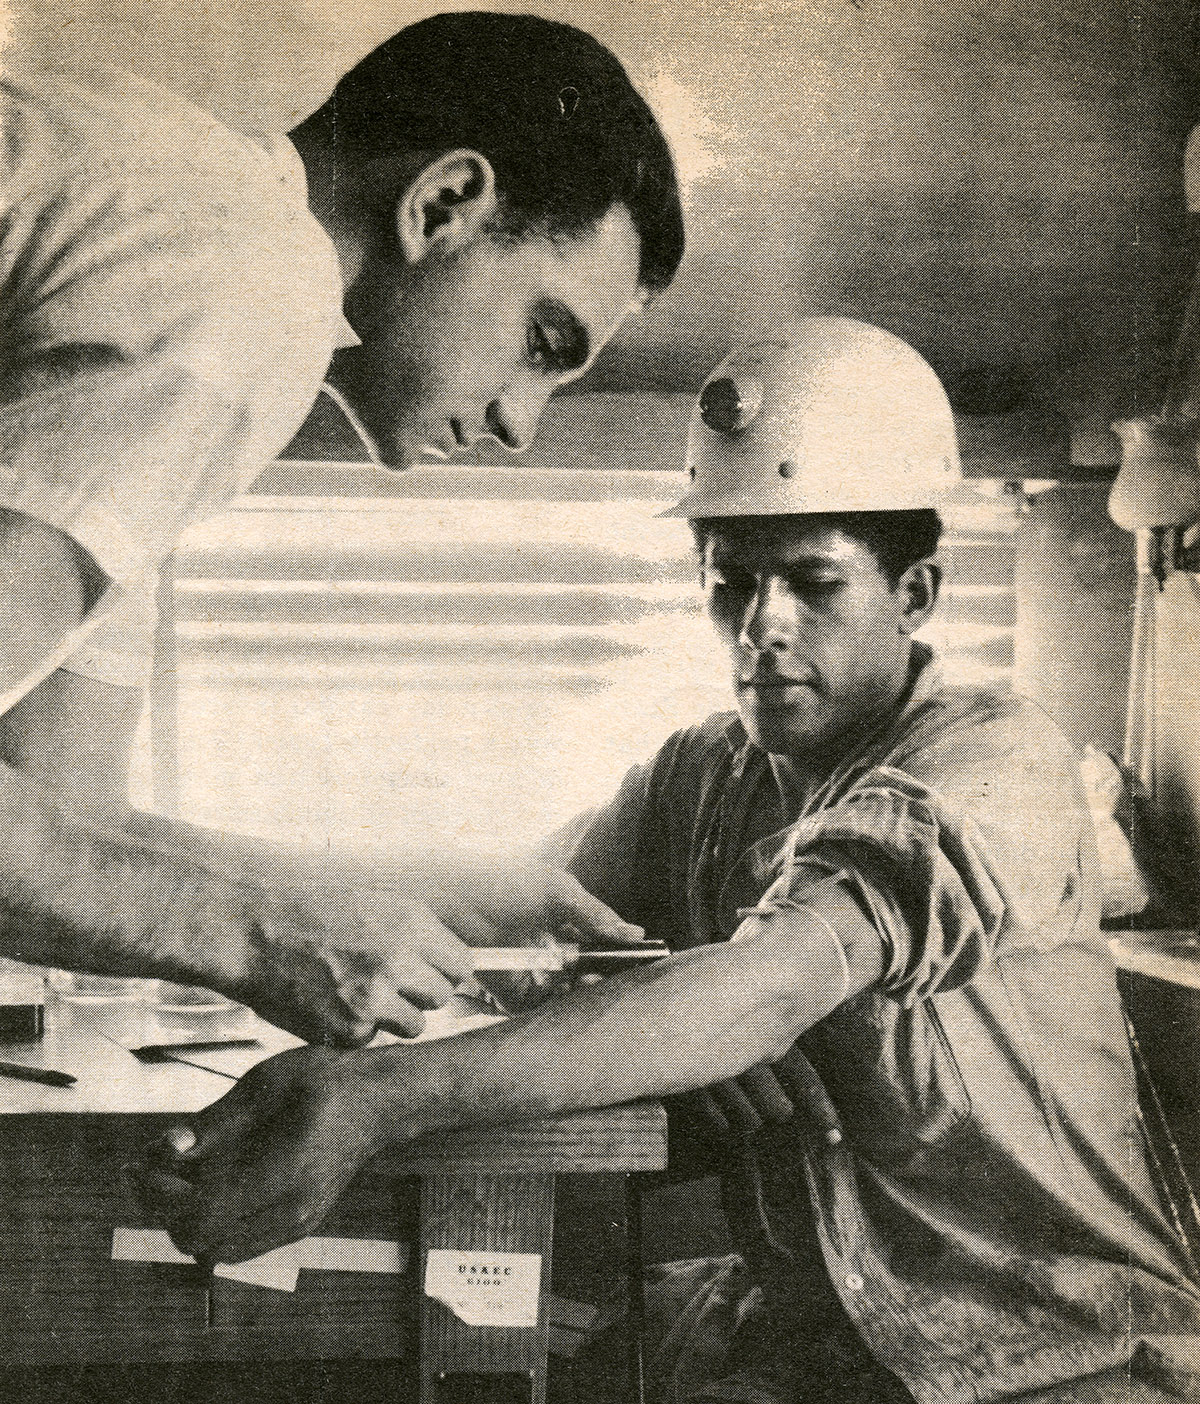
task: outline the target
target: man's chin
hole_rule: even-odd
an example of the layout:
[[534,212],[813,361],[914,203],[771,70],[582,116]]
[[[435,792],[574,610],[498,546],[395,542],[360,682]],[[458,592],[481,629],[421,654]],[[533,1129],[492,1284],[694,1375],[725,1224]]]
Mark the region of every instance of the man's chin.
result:
[[745,729],[751,740],[758,748],[768,753],[798,758],[810,755],[819,750],[825,740],[821,726],[806,724],[804,719],[782,710],[755,709],[743,706],[739,709]]

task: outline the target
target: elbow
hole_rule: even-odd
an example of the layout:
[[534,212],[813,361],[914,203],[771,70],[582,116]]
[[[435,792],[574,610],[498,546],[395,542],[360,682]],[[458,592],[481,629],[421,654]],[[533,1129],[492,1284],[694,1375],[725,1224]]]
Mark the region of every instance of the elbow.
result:
[[849,994],[845,958],[836,952],[828,940],[768,927],[737,941],[747,958],[742,975],[753,985],[751,1022],[757,1060],[775,1061],[785,1055],[797,1038],[835,1009]]

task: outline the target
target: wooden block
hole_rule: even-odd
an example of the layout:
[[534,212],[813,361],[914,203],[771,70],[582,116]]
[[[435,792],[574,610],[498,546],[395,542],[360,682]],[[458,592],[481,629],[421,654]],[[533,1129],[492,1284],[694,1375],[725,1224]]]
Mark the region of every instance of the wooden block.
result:
[[558,1118],[505,1125],[475,1127],[425,1139],[382,1157],[380,1162],[398,1174],[423,1176],[443,1174],[449,1169],[466,1173],[496,1174],[603,1173],[645,1172],[664,1169],[667,1162],[667,1115],[660,1103],[640,1102]]
[[426,1256],[430,1248],[538,1254],[542,1257],[537,1323],[534,1327],[473,1326],[458,1319],[445,1305],[422,1294],[420,1314],[421,1404],[436,1404],[445,1398],[437,1382],[446,1375],[532,1377],[531,1404],[545,1404],[546,1364],[549,1331],[548,1308],[553,1227],[554,1183],[552,1175],[435,1175],[423,1180],[421,1199],[421,1284],[424,1280]]

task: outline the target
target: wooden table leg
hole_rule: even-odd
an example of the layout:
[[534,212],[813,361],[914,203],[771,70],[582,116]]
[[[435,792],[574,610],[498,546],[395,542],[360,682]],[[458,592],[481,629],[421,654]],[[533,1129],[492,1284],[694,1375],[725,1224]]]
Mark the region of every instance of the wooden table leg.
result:
[[[476,1400],[497,1404],[509,1400],[545,1404],[549,1331],[548,1312],[554,1204],[553,1175],[513,1175],[439,1175],[422,1177],[420,1220],[421,1245],[420,1282],[420,1404],[472,1404]],[[537,1254],[542,1258],[536,1327],[475,1326],[461,1321],[444,1304],[424,1294],[426,1255],[431,1247],[472,1252]]]
[[645,1404],[644,1360],[645,1295],[642,1244],[642,1223],[641,1176],[629,1173],[625,1178],[625,1261],[628,1302],[627,1348],[628,1352],[627,1404]]

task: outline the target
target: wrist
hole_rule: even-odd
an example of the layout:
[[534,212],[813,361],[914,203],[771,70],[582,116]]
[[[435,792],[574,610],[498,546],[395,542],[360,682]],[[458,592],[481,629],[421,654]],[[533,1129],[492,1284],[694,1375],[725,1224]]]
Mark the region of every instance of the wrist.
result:
[[434,1045],[405,1046],[392,1044],[360,1050],[343,1055],[353,1061],[352,1087],[356,1105],[366,1117],[374,1153],[406,1145],[424,1136],[448,1129],[454,1124],[442,1092],[447,1077],[436,1076]]
[[165,978],[214,990],[244,1004],[254,988],[256,968],[260,961],[257,948],[261,943],[260,907],[240,884],[231,884],[218,908],[212,902],[186,913],[164,946],[160,963],[167,968],[161,972]]

